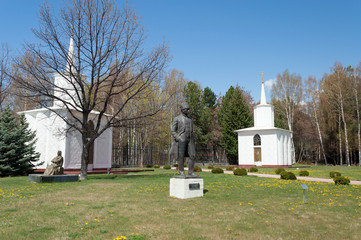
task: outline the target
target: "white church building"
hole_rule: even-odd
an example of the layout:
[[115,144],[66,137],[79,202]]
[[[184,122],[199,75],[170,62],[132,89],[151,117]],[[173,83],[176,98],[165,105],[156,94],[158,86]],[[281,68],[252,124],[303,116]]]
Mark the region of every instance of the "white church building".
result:
[[274,109],[272,105],[266,103],[266,99],[263,78],[262,80],[262,84],[260,104],[254,107],[254,127],[247,128],[236,130],[238,134],[238,164],[243,167],[252,167],[256,166],[271,167],[288,167],[292,165],[291,148],[291,132],[287,130],[274,127]]
[[[40,153],[40,162],[45,162],[37,170],[45,170],[47,165],[51,165],[51,160],[56,156],[58,150],[62,151],[62,155],[64,159],[63,167],[65,171],[80,171],[81,165],[82,143],[81,134],[77,131],[67,131],[70,127],[63,119],[67,119],[69,122],[73,118],[69,111],[73,111],[73,115],[81,117],[81,113],[75,110],[67,110],[61,101],[55,100],[52,107],[32,110],[20,112],[19,114],[24,114],[29,124],[29,127],[33,132],[35,129],[37,141],[35,150]],[[109,128],[96,139],[89,154],[89,158],[88,171],[111,169],[112,149],[112,128]],[[55,74],[54,78],[55,86],[60,86],[64,89],[74,88],[73,85],[60,74]],[[74,43],[72,37],[70,41],[68,57],[71,62],[74,58]],[[71,99],[70,95],[64,95],[60,89],[54,89],[54,94],[61,98]],[[97,122],[98,113],[93,111],[89,116],[90,120],[90,124]],[[63,75],[65,76],[70,74],[70,67],[68,63],[66,69]],[[100,124],[105,126],[105,120]],[[74,90],[74,99],[77,99]]]

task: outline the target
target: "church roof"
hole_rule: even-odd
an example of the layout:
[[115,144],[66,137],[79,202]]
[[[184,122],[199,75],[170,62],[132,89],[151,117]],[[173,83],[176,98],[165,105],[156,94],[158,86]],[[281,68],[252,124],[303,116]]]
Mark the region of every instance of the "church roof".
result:
[[259,131],[257,132],[264,131],[279,131],[292,132],[288,130],[275,127],[248,127],[250,128],[245,128],[236,130],[233,132],[244,132]]

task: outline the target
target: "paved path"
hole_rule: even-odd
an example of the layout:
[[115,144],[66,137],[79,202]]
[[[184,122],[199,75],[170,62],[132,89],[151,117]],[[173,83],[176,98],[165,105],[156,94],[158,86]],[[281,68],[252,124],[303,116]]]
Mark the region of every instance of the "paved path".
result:
[[[305,177],[297,176],[297,180],[301,180],[317,182],[334,183],[333,179],[316,178],[310,177]],[[247,174],[259,177],[278,178],[279,180],[280,176],[279,175],[273,174],[269,174],[253,173],[249,172]],[[350,184],[355,185],[361,185],[361,181],[350,181]],[[224,171],[225,174],[233,174],[233,171]],[[210,169],[201,169],[205,172],[209,172],[212,170]]]

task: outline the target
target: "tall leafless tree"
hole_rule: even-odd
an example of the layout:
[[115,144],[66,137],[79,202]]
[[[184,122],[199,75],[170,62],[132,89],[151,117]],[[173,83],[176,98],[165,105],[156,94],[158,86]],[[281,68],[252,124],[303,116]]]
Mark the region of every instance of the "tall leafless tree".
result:
[[9,49],[7,45],[8,44],[1,44],[0,53],[0,112],[3,108],[3,105],[6,98],[8,96],[9,90],[11,83],[11,78],[9,77],[10,65],[11,60],[10,59]]
[[[145,35],[144,31],[134,10],[126,5],[119,9],[114,0],[70,0],[68,6],[63,8],[57,16],[48,4],[44,4],[40,11],[40,27],[33,32],[41,44],[26,44],[24,57],[17,59],[15,68],[19,71],[15,78],[17,87],[26,89],[27,97],[34,97],[41,96],[48,101],[39,102],[42,106],[54,111],[50,106],[52,102],[58,103],[66,109],[72,117],[72,121],[58,114],[70,127],[81,134],[83,143],[81,165],[81,179],[86,179],[89,152],[91,145],[104,131],[114,126],[122,126],[127,122],[153,115],[162,108],[162,104],[153,105],[141,112],[133,111],[138,114],[123,114],[126,109],[135,108],[141,99],[149,97],[145,92],[150,88],[161,86],[156,82],[161,80],[161,74],[169,58],[166,44],[162,44],[149,51],[145,51],[144,46]],[[95,110],[99,112],[96,119],[90,119],[90,113]],[[61,83],[54,78],[54,73],[66,81]],[[73,51],[68,52],[69,40],[72,36],[73,41],[69,48],[73,47]],[[89,127],[89,120],[94,120],[94,128]],[[31,76],[32,81],[28,81],[25,75]],[[115,103],[114,98],[122,99]],[[106,124],[101,123],[106,120]]]
[[325,153],[323,140],[322,133],[320,126],[319,116],[318,111],[320,102],[319,95],[319,85],[318,81],[314,78],[310,76],[306,82],[306,88],[305,92],[307,93],[309,102],[308,101],[309,113],[311,117],[312,117],[313,121],[316,126],[318,137],[320,144],[320,151],[324,160],[326,165],[328,164],[327,159]]
[[272,97],[277,99],[281,101],[282,109],[284,112],[287,119],[288,127],[291,132],[292,162],[295,163],[295,152],[293,136],[293,129],[295,109],[301,101],[303,93],[303,89],[302,80],[300,76],[295,74],[290,74],[288,70],[285,70],[282,75],[278,74],[276,82],[272,87]]

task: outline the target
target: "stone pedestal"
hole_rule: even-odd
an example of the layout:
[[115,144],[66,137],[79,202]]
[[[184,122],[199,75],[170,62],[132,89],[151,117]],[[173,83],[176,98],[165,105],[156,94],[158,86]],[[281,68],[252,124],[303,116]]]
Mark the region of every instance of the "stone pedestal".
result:
[[54,175],[48,176],[41,174],[29,174],[29,180],[30,182],[43,183],[62,182],[74,182],[79,180],[79,175]]
[[174,177],[170,179],[170,196],[182,199],[186,199],[190,198],[201,197],[203,196],[203,179],[201,178],[178,178]]

